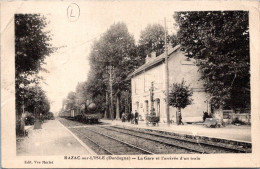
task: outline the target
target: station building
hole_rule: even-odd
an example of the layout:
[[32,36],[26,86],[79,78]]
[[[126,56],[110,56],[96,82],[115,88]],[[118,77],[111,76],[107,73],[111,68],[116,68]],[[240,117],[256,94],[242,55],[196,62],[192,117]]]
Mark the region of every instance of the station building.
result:
[[[166,73],[166,67],[165,60],[166,54],[164,53],[156,57],[156,53],[151,53],[151,56],[147,56],[146,59],[145,64],[141,66],[128,76],[131,78],[132,102],[132,112],[135,112],[136,109],[139,114],[141,119],[145,120],[146,114],[150,113],[151,107],[150,95],[151,95],[150,89],[153,81],[154,90],[153,94],[154,108],[157,116],[159,116],[162,123],[167,122],[166,107],[165,101],[166,99],[165,91],[166,87],[165,83]],[[193,122],[202,121],[203,112],[207,112],[210,113],[210,106],[208,102],[209,97],[205,90],[203,86],[204,81],[200,80],[201,75],[198,71],[198,66],[196,66],[196,59],[188,59],[178,45],[178,46],[168,49],[168,56],[169,82],[169,93],[173,83],[181,83],[184,79],[186,85],[189,85],[193,92],[193,97],[192,95],[193,102],[192,104],[181,110],[182,114],[182,122]],[[175,122],[177,109],[171,106],[169,111],[170,115],[170,120]]]

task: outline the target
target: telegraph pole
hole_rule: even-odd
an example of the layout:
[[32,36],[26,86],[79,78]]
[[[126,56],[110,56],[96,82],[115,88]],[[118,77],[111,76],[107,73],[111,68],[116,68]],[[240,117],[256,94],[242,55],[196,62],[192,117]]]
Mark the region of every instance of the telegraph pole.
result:
[[154,108],[154,82],[151,82],[150,94],[150,98],[151,106],[150,115],[155,115]]
[[106,106],[104,118],[107,119],[108,119],[108,91],[106,89]]
[[169,106],[169,76],[168,61],[168,55],[167,40],[167,34],[166,21],[166,17],[164,18],[165,28],[165,82],[166,92],[165,90],[166,94],[166,108],[165,108],[167,120],[167,124],[170,125],[170,121]]

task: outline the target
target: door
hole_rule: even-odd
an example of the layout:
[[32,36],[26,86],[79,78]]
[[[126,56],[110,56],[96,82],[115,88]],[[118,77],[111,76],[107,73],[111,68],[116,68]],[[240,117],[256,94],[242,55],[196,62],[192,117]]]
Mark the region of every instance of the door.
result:
[[160,117],[160,99],[156,99],[156,115]]
[[148,100],[146,100],[145,103],[145,114],[148,114],[149,112]]

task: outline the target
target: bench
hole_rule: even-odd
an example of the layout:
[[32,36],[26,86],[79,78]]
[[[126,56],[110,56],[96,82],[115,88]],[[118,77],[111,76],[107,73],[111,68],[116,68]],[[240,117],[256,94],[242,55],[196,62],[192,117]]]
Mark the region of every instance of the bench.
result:
[[204,123],[202,124],[208,127],[215,128],[216,127],[220,127],[219,120],[215,118],[206,118]]

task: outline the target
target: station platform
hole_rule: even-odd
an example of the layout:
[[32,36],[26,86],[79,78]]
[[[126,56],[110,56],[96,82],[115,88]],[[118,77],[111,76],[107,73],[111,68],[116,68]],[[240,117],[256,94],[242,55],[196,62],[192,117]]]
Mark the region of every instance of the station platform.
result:
[[49,120],[42,124],[42,129],[33,129],[33,126],[26,126],[27,131],[29,136],[21,137],[16,139],[17,143],[17,156],[32,156],[37,155],[35,156],[58,155],[94,155],[95,153],[85,145],[72,133],[57,120]]
[[170,124],[169,126],[165,123],[159,123],[159,126],[146,125],[145,121],[140,121],[139,120],[138,125],[134,124],[131,124],[131,122],[124,122],[117,120],[110,120],[102,119],[99,121],[105,124],[118,125],[125,126],[142,128],[161,131],[178,133],[180,134],[184,134],[196,136],[206,137],[220,139],[230,140],[234,141],[241,142],[251,143],[251,126],[245,125],[238,126],[232,125],[228,125],[224,127],[218,128],[208,128],[205,126],[197,124],[186,124],[182,125]]

